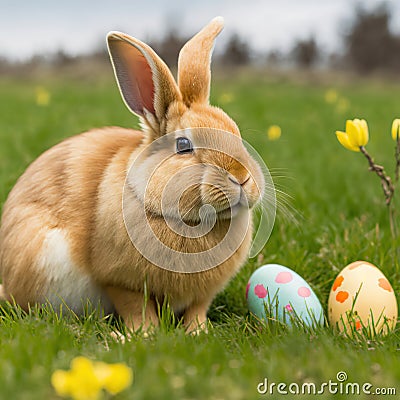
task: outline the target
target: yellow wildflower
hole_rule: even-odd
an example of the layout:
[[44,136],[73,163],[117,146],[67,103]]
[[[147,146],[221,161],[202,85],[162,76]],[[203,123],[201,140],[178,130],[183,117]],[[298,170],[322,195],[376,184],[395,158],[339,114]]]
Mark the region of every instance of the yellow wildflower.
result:
[[267,135],[269,140],[272,141],[278,140],[281,136],[282,130],[281,132],[281,128],[277,125],[271,125],[268,129],[267,131]]
[[78,357],[71,361],[71,370],[69,371],[56,370],[53,375],[51,382],[57,393],[62,396],[69,396],[76,400],[98,400],[102,387],[101,383],[96,375],[92,362],[84,357]]
[[131,369],[123,364],[108,364],[101,362],[94,362],[84,357],[77,357],[71,361],[71,368],[69,371],[57,370],[52,374],[51,382],[58,395],[65,397],[70,397],[75,400],[98,400],[103,388],[106,389],[110,394],[115,395],[131,385],[133,378]]
[[330,89],[325,92],[325,99],[326,103],[333,104],[337,101],[339,97],[338,92],[334,89]]
[[397,141],[399,139],[400,135],[400,119],[394,119],[392,125],[392,136],[393,140]]
[[352,120],[346,120],[346,132],[336,131],[337,138],[340,143],[346,148],[353,151],[360,151],[360,146],[365,146],[368,142],[369,138],[368,127],[367,122],[363,119],[356,119]]
[[37,87],[36,88],[36,104],[40,106],[46,106],[50,103],[50,99],[51,97],[50,92],[45,89],[44,87],[39,86]]
[[231,103],[234,99],[234,97],[233,93],[223,93],[218,99],[220,103],[225,104]]
[[96,362],[94,365],[96,373],[101,382],[103,386],[110,394],[114,395],[126,389],[132,384],[133,378],[132,370],[124,364],[120,363],[110,365],[105,363],[100,362]]
[[60,396],[68,396],[71,392],[72,384],[71,373],[66,371],[61,370],[57,370],[52,374],[51,381],[52,385]]

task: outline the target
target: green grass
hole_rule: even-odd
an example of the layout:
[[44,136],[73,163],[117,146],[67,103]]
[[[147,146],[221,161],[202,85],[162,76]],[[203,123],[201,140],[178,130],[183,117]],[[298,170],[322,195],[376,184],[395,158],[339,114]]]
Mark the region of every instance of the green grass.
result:
[[[390,137],[391,119],[400,116],[399,101],[400,85],[366,80],[312,83],[308,80],[272,79],[259,74],[252,77],[242,76],[215,79],[211,102],[220,105],[238,122],[245,139],[257,149],[274,175],[277,186],[292,197],[290,203],[298,223],[280,211],[270,239],[259,258],[250,260],[213,303],[209,313],[211,326],[208,333],[195,337],[185,335],[181,327],[175,328],[165,315],[162,328],[147,339],[138,336],[126,344],[114,343],[109,334],[118,322],[92,314],[82,320],[69,316],[59,318],[51,310],[33,311],[27,315],[6,305],[0,310],[0,399],[50,399],[56,397],[50,385],[51,372],[58,368],[67,369],[72,358],[79,355],[109,362],[126,362],[134,370],[134,382],[131,388],[115,397],[121,399],[258,399],[257,384],[267,377],[270,382],[322,382],[335,379],[337,371],[346,371],[350,382],[370,382],[377,387],[396,387],[400,381],[400,327],[387,336],[369,340],[358,337],[348,338],[325,327],[315,330],[289,329],[274,323],[263,324],[251,317],[246,309],[245,286],[252,271],[264,263],[280,263],[295,270],[308,281],[326,309],[329,291],[335,277],[344,266],[355,260],[364,259],[380,267],[391,282],[396,293],[400,293],[399,241],[391,238],[387,213],[378,180],[368,170],[362,155],[346,151],[337,142],[333,131],[344,128],[346,118],[362,117],[368,119],[371,137],[368,150],[392,175],[394,143]],[[79,81],[65,78],[42,81],[0,79],[0,203],[4,204],[7,194],[27,165],[46,149],[62,139],[90,128],[106,125],[136,126],[136,120],[124,107],[111,77]],[[339,110],[324,101],[324,93],[333,86],[350,104],[348,110]],[[51,102],[46,108],[35,105],[35,88],[38,84],[51,92]],[[273,123],[282,127],[282,137],[276,142],[267,141],[266,128]],[[342,398],[327,393],[326,398]]]

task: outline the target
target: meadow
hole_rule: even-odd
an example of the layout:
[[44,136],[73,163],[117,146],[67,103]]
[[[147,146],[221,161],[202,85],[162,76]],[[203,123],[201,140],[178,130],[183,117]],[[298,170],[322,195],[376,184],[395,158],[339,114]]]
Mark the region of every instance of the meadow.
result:
[[[326,310],[329,292],[337,273],[351,261],[365,260],[377,265],[391,282],[398,298],[400,292],[399,239],[391,236],[388,217],[379,181],[368,169],[367,161],[360,154],[347,151],[336,141],[335,130],[343,130],[346,119],[365,118],[369,124],[371,138],[367,147],[377,162],[383,164],[389,174],[394,175],[394,143],[389,133],[393,118],[400,117],[400,84],[378,79],[354,79],[335,76],[306,75],[293,78],[260,72],[217,75],[213,81],[211,103],[220,106],[237,121],[243,136],[263,157],[278,188],[288,194],[280,199],[284,203],[278,212],[273,232],[261,255],[249,261],[213,303],[209,313],[210,323],[209,333],[194,337],[185,335],[183,328],[174,326],[173,317],[166,311],[159,330],[146,339],[139,335],[125,344],[113,341],[110,334],[119,321],[89,313],[85,319],[67,315],[59,316],[49,309],[33,310],[27,314],[4,303],[0,311],[0,399],[57,399],[49,381],[54,369],[67,369],[72,358],[79,355],[108,362],[124,362],[133,369],[134,381],[129,389],[117,395],[115,399],[233,399],[280,398],[279,394],[260,396],[256,386],[266,378],[271,382],[327,382],[335,379],[338,371],[346,371],[349,382],[369,382],[375,387],[396,387],[400,392],[400,325],[388,335],[374,338],[348,337],[325,327],[314,329],[289,329],[277,323],[260,324],[247,310],[245,295],[246,284],[253,270],[266,263],[279,263],[293,269],[309,282]],[[0,78],[0,205],[4,203],[8,193],[26,167],[43,151],[65,138],[92,128],[106,125],[137,126],[137,119],[128,112],[121,99],[110,74],[81,79],[65,76],[46,78]],[[274,123],[282,128],[282,136],[274,142],[268,139],[267,128]],[[322,398],[351,398],[326,392]],[[400,194],[395,194],[394,205],[400,213]],[[353,398],[366,398],[372,396],[360,395]]]

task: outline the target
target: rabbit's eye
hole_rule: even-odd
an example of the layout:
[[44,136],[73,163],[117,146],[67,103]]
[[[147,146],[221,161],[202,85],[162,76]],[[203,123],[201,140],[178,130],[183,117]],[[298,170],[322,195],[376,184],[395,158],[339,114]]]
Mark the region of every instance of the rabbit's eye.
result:
[[176,139],[176,151],[178,154],[182,154],[189,153],[193,152],[193,147],[192,143],[188,138],[184,137],[180,137]]

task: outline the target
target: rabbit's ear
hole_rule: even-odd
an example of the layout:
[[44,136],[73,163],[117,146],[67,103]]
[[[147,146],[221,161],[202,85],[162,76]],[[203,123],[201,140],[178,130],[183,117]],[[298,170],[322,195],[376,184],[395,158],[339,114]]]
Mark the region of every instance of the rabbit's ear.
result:
[[215,39],[223,28],[224,21],[222,17],[216,17],[198,33],[184,45],[179,54],[178,67],[178,84],[183,97],[183,100],[188,107],[193,103],[208,103],[210,90],[211,73],[210,69],[211,57]]
[[170,71],[166,65],[156,53],[146,44],[134,38],[119,32],[110,32],[107,37],[108,47],[111,60],[120,91],[127,106],[131,111],[139,116],[154,130],[160,130],[160,126],[165,117],[168,108],[171,103],[182,98],[177,85]]

